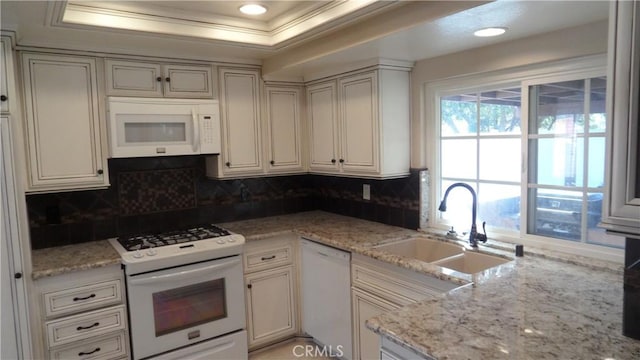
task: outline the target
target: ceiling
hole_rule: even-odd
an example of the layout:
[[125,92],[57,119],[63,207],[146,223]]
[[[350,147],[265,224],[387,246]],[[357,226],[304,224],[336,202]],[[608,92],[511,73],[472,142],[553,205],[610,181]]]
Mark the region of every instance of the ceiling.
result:
[[[25,46],[66,48],[101,52],[265,64],[263,71],[282,76],[301,76],[327,68],[379,58],[414,61],[576,26],[607,20],[609,1],[534,1],[504,0],[492,2],[482,1],[387,1],[365,0],[331,1],[250,1],[266,5],[269,11],[255,18],[241,14],[237,9],[247,1],[102,1],[80,0],[58,1],[21,1],[1,0],[0,4],[1,28],[16,31],[18,43]],[[506,35],[494,38],[477,38],[471,35],[474,30],[489,26],[508,27]]]

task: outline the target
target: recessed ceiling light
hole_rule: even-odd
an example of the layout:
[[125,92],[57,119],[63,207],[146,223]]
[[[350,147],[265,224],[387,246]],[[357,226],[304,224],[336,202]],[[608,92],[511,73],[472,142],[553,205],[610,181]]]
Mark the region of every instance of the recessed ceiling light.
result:
[[507,29],[503,27],[490,27],[482,29],[481,29],[474,32],[474,35],[480,37],[488,37],[501,35],[505,33]]
[[238,9],[243,13],[249,15],[258,15],[263,14],[267,11],[266,7],[263,6],[258,4],[246,4],[242,6]]

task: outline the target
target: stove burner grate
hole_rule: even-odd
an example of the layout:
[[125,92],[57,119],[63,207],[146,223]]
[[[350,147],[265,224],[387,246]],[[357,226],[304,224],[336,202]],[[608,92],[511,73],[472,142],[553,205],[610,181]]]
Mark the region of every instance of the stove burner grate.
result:
[[208,224],[184,230],[173,231],[154,234],[142,234],[117,238],[119,242],[127,251],[131,251],[176,244],[220,237],[230,235],[230,232],[215,225]]

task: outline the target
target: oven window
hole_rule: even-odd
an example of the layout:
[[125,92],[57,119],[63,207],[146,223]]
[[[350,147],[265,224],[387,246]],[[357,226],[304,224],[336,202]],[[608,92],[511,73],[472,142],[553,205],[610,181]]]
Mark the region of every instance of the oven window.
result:
[[153,294],[153,306],[156,336],[160,336],[194,326],[227,317],[227,310],[224,278],[206,282],[159,292]]

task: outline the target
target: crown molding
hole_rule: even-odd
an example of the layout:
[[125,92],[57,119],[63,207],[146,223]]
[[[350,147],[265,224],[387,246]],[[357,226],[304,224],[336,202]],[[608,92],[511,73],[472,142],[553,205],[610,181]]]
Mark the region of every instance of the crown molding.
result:
[[302,42],[316,36],[325,31],[351,23],[400,3],[396,0],[390,1],[364,0],[356,1],[331,1],[325,4],[304,6],[282,15],[268,23],[219,15],[206,15],[180,10],[173,12],[159,7],[145,6],[145,2],[134,4],[111,3],[102,1],[92,2],[81,2],[70,0],[53,2],[50,7],[48,25],[54,27],[88,30],[95,30],[121,32],[140,32],[157,35],[193,38],[252,47],[264,50],[276,50]]

